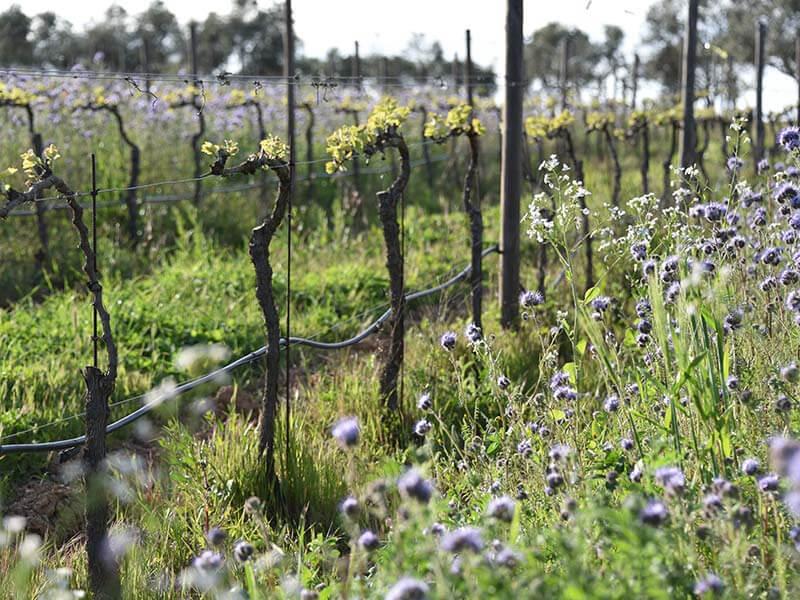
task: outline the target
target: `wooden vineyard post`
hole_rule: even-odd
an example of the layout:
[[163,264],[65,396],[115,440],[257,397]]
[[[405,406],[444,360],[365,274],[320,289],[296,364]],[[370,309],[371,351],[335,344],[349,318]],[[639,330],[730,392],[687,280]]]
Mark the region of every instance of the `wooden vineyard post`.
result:
[[501,166],[501,217],[502,221],[501,244],[501,274],[500,281],[501,325],[506,328],[513,326],[518,321],[520,282],[520,219],[522,123],[523,37],[522,31],[523,13],[523,0],[507,0],[506,27],[505,99],[503,118],[503,150]]
[[686,30],[684,41],[682,77],[683,129],[681,134],[680,151],[680,165],[682,169],[686,169],[696,162],[696,137],[694,113],[696,53],[697,37],[698,0],[689,0]]
[[472,69],[471,46],[471,33],[468,28],[466,31],[466,45],[465,76],[465,83],[467,103],[474,109],[473,94]]
[[[290,338],[291,312],[291,263],[292,241],[292,196],[295,184],[295,87],[294,83],[295,59],[292,5],[291,0],[285,0],[284,74],[287,85],[287,132],[289,171],[289,189],[286,209],[287,245],[287,260],[286,321],[286,339]],[[287,343],[286,350],[286,383],[285,428],[285,441],[286,461],[288,466],[290,453],[290,397],[291,393],[290,362],[290,347]]]

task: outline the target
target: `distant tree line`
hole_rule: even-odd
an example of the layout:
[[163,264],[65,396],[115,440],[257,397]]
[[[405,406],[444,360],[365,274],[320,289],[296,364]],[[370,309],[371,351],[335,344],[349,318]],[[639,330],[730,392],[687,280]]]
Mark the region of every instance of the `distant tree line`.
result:
[[[182,27],[163,1],[156,0],[142,13],[131,15],[121,5],[109,6],[101,20],[81,31],[52,11],[29,16],[15,4],[0,14],[0,64],[7,66],[36,66],[66,69],[80,63],[87,67],[100,63],[109,70],[133,72],[173,72],[189,68],[189,36],[187,27]],[[279,3],[261,9],[254,0],[235,0],[228,14],[212,12],[196,24],[198,71],[204,74],[228,69],[245,74],[281,75],[283,62],[283,6]],[[446,57],[438,41],[428,44],[423,36],[416,34],[411,39],[408,50],[401,56],[360,56],[360,70],[363,77],[382,75],[416,78],[442,77],[451,81],[454,72],[463,84],[463,66]],[[298,72],[322,77],[336,74],[349,76],[353,71],[354,54],[342,54],[336,49],[330,50],[325,60],[302,56],[302,40],[296,41],[299,56],[296,62]],[[478,93],[492,93],[495,87],[495,74],[491,68],[473,65],[474,78],[485,83],[477,88]]]
[[[796,73],[795,41],[800,33],[800,0],[701,0],[698,28],[698,86],[716,96],[735,100],[749,68],[753,65],[755,28],[758,20],[764,18],[767,24],[767,60],[769,65],[790,76]],[[621,94],[633,83],[634,58],[622,52],[625,35],[622,29],[613,25],[606,26],[604,40],[592,42],[585,32],[556,23],[550,23],[532,33],[526,46],[525,65],[530,80],[534,85],[551,90],[561,87],[562,58],[567,44],[568,63],[566,84],[572,89],[590,89],[601,90],[610,87]],[[642,34],[635,47],[641,59],[639,77],[659,84],[665,94],[678,94],[679,88],[687,0],[658,0],[647,12]]]

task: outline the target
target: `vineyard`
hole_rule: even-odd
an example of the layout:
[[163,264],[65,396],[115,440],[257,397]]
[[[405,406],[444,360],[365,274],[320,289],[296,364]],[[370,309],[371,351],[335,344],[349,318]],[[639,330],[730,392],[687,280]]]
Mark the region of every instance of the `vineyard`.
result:
[[309,76],[296,70],[291,1],[286,1],[283,75],[199,74],[194,24],[186,70],[175,73],[86,68],[0,66],[0,533],[0,598],[388,598],[795,598],[800,591],[800,354],[800,103],[774,113],[763,110],[766,23],[756,21],[754,108],[725,96],[726,85],[694,81],[698,2],[688,1],[680,97],[637,98],[639,56],[622,93],[593,98],[568,85],[569,43],[563,45],[560,86],[533,93],[523,71],[522,1],[509,0],[505,35],[506,71],[501,83],[472,63],[469,31],[463,74],[392,75],[385,60],[379,74]]

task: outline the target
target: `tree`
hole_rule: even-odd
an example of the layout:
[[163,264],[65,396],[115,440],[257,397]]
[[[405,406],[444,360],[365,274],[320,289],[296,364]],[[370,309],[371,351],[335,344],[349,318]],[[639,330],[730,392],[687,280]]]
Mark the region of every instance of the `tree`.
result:
[[647,13],[645,21],[645,33],[643,37],[643,45],[650,50],[645,56],[643,68],[645,78],[659,82],[664,90],[675,95],[680,89],[680,64],[682,52],[683,32],[683,16],[686,9],[684,0],[664,0],[651,6]]
[[31,19],[23,13],[18,5],[13,5],[8,9],[0,14],[0,56],[5,65],[28,65],[33,63],[33,45],[28,38],[31,31]]
[[162,0],[155,0],[147,9],[136,17],[132,42],[130,50],[136,58],[135,62],[139,65],[140,70],[144,70],[144,45],[147,45],[147,66],[150,70],[157,71],[165,70],[172,63],[180,60],[184,43],[180,27],[174,14],[167,8]]
[[53,12],[44,12],[35,16],[33,20],[32,35],[30,39],[34,49],[34,64],[51,66],[58,68],[68,68],[74,64],[83,51],[81,37],[73,32],[71,23],[59,17]]
[[578,29],[569,29],[558,23],[550,23],[532,33],[531,41],[525,45],[525,65],[530,82],[537,81],[545,88],[556,88],[559,82],[562,47],[565,39],[569,38],[570,57],[569,66],[569,81],[571,86],[582,87],[596,78],[596,63],[600,56],[597,47],[591,43],[586,33]]

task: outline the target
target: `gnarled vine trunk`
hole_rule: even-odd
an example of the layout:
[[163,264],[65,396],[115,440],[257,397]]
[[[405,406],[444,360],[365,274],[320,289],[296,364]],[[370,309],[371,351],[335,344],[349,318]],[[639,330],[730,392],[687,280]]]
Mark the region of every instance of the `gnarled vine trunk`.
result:
[[128,231],[131,242],[134,246],[138,245],[140,238],[138,222],[137,189],[140,171],[140,150],[137,144],[133,142],[126,132],[121,115],[116,107],[109,109],[114,116],[116,121],[119,133],[123,141],[130,148],[130,171],[129,188],[126,193],[125,201],[128,214]]
[[670,141],[669,152],[662,165],[663,171],[663,187],[661,201],[662,208],[670,205],[670,184],[671,174],[670,176],[672,162],[677,149],[678,127],[674,122],[670,126]]
[[386,249],[386,264],[390,280],[390,301],[392,314],[388,322],[390,331],[390,342],[389,349],[384,358],[384,363],[380,378],[380,393],[384,404],[391,412],[399,409],[397,385],[404,355],[404,317],[405,309],[404,286],[404,258],[400,237],[400,229],[397,216],[397,208],[408,182],[410,174],[410,160],[408,148],[402,136],[394,135],[385,146],[397,148],[400,155],[400,172],[388,189],[377,193],[379,213]]
[[252,230],[249,247],[249,252],[256,276],[256,297],[264,317],[266,332],[266,372],[263,392],[260,422],[260,450],[265,456],[265,464],[267,475],[271,480],[275,480],[275,425],[278,403],[278,387],[280,367],[280,326],[272,282],[273,270],[270,261],[269,246],[287,211],[291,190],[291,172],[289,166],[274,169],[279,179],[279,189],[271,214],[265,218],[262,224]]
[[78,233],[80,249],[84,257],[83,270],[88,280],[88,288],[92,296],[92,306],[102,326],[102,340],[106,348],[108,362],[107,371],[101,371],[96,365],[85,367],[82,372],[86,385],[85,410],[85,426],[86,438],[84,451],[87,500],[85,509],[87,562],[90,588],[93,597],[102,600],[115,600],[122,597],[117,564],[108,540],[108,523],[110,511],[108,484],[105,480],[104,465],[106,453],[106,430],[109,414],[109,399],[113,391],[117,375],[118,356],[110,325],[110,316],[103,302],[103,290],[96,267],[96,253],[89,240],[89,232],[83,220],[83,208],[77,200],[76,194],[59,178],[48,171],[23,194],[10,189],[7,193],[7,202],[0,209],[0,218],[6,218],[14,207],[26,202],[37,202],[45,190],[53,188],[65,199],[72,215],[71,222]]
[[621,189],[621,179],[622,173],[616,146],[611,132],[608,126],[603,126],[603,133],[612,159],[613,169],[613,181],[612,202],[614,207],[619,207],[619,200]]

